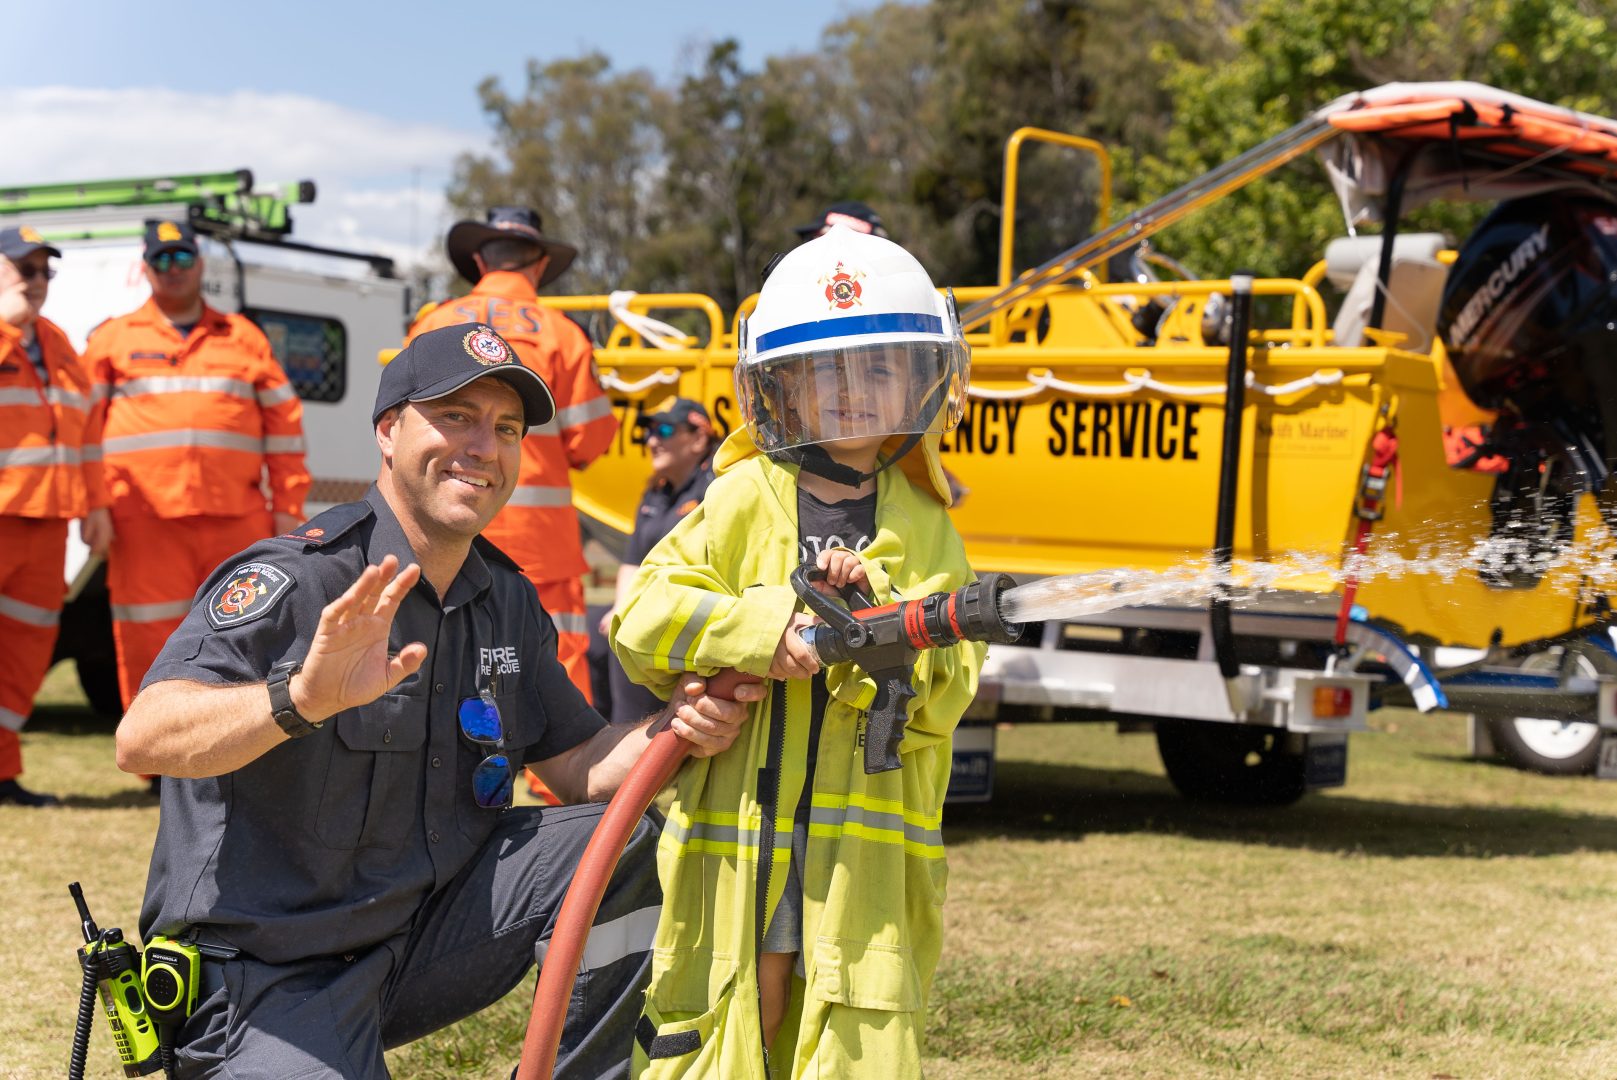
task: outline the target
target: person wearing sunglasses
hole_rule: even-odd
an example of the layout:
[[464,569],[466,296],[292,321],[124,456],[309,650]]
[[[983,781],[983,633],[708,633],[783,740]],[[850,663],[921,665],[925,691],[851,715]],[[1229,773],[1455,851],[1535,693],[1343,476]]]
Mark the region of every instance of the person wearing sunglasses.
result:
[[303,501],[312,481],[304,460],[301,402],[262,332],[245,316],[217,311],[203,300],[204,263],[195,231],[186,221],[155,220],[146,222],[143,269],[152,297],[136,311],[103,322],[89,337],[84,358],[104,407],[104,464],[117,534],[109,553],[107,579],[112,607],[121,693],[126,707],[168,636],[179,626],[199,585],[221,560],[261,538],[289,531],[303,520]]
[[606,637],[613,615],[622,607],[641,562],[663,537],[700,504],[713,477],[711,459],[719,441],[704,405],[689,398],[669,397],[634,422],[650,459],[653,475],[638,507],[634,527],[618,571],[614,603],[596,619],[592,636],[592,654],[607,671],[610,714],[614,722],[629,722],[659,710],[664,702],[651,691],[630,680],[611,650]]
[[6,658],[0,665],[0,804],[38,807],[56,804],[55,797],[26,789],[18,779],[23,770],[19,733],[30,716],[34,698],[50,666],[65,592],[63,578],[69,520],[80,519],[80,536],[96,555],[105,550],[112,534],[99,458],[99,434],[92,422],[90,381],[64,331],[40,315],[54,272],[49,260],[62,254],[31,227],[0,229],[0,653]]
[[[649,742],[647,724],[611,726],[592,710],[557,658],[557,628],[518,566],[480,533],[516,489],[524,433],[555,415],[547,385],[488,325],[446,326],[419,336],[384,368],[372,417],[382,462],[376,484],[361,501],[337,506],[289,534],[258,542],[220,565],[150,671],[116,735],[121,768],[163,774],[162,806],[140,929],[209,945],[197,1011],[178,1033],[179,1077],[385,1077],[384,1051],[473,1014],[507,994],[533,965],[603,806]],[[655,826],[648,817],[633,836],[602,905],[563,1040],[557,1076],[622,1076],[631,1051],[660,903],[654,868]],[[660,716],[703,757],[731,746],[759,689],[745,687],[738,702],[711,700],[698,679],[684,680]],[[512,778],[528,764],[569,806],[512,806]]]

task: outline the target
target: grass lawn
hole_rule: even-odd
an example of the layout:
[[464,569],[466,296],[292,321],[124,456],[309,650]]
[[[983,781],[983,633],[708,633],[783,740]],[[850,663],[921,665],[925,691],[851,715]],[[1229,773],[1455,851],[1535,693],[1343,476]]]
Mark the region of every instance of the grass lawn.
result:
[[[1214,1077],[1617,1078],[1617,783],[1533,776],[1466,758],[1463,719],[1389,711],[1372,718],[1378,732],[1353,738],[1347,786],[1283,810],[1232,810],[1185,803],[1164,780],[1149,736],[1118,736],[1105,726],[1030,726],[1001,731],[996,801],[952,810],[945,821],[952,866],[945,949],[931,1004],[929,1078]],[[0,891],[8,917],[0,957],[22,986],[0,1018],[0,1077],[60,1076],[66,1066],[78,985],[77,924],[65,885],[80,879],[98,920],[133,933],[158,809],[138,781],[113,767],[110,724],[85,710],[67,668],[57,669],[24,740],[29,785],[68,796],[64,808],[36,812],[0,806]],[[398,1077],[505,1077],[515,1061],[531,996],[531,982],[489,1012],[389,1056]],[[120,1076],[103,1018],[97,1017],[90,1076]]]

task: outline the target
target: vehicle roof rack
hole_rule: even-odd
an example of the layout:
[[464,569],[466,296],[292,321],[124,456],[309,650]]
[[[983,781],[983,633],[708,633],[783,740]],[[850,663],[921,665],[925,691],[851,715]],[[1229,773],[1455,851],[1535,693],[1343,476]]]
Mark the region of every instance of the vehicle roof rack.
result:
[[[284,237],[292,228],[291,205],[312,203],[317,195],[314,181],[304,180],[256,188],[251,170],[240,169],[226,172],[59,183],[0,189],[0,214],[14,215],[106,210],[134,207],[185,207],[191,224],[201,233],[265,239]],[[74,235],[116,236],[112,230],[91,229]]]

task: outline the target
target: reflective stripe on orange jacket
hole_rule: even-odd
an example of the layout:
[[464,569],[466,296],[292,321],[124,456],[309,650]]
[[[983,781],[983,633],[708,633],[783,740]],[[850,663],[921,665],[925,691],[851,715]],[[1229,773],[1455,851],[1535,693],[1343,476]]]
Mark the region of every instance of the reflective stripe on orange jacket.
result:
[[83,358],[104,405],[103,449],[107,486],[115,515],[172,518],[200,515],[236,516],[263,511],[267,486],[269,509],[301,517],[311,479],[306,465],[300,401],[261,331],[247,318],[204,307],[201,319],[184,339],[150,299],[141,309],[102,324],[91,335]]
[[92,383],[64,332],[46,319],[37,319],[34,325],[50,385],[43,385],[24,346],[20,330],[0,321],[0,515],[40,518],[81,518],[90,510],[108,505],[100,458],[99,410],[94,409]]
[[620,425],[593,371],[591,345],[581,329],[561,313],[543,306],[528,280],[519,273],[498,271],[486,274],[468,295],[435,307],[410,328],[408,339],[432,329],[472,322],[488,323],[510,342],[523,363],[542,374],[556,402],[556,417],[545,425],[531,429],[524,441],[519,483],[507,504],[483,533],[522,566],[527,577],[537,583],[581,576],[586,571],[568,471],[585,467],[608,449]]

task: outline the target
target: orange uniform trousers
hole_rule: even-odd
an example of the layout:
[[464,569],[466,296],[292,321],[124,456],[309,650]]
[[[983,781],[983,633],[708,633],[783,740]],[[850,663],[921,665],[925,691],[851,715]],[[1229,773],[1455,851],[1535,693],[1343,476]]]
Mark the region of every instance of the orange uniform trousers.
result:
[[22,772],[19,732],[31,713],[33,701],[48,670],[57,635],[65,591],[63,578],[68,521],[60,518],[34,518],[0,515],[0,657],[0,781],[13,779]]
[[[588,702],[592,696],[587,654],[588,638],[583,584],[580,578],[533,582],[541,604],[557,626],[557,656],[572,681]],[[526,771],[530,792],[554,806],[561,802],[532,771]]]
[[112,609],[121,696],[126,709],[165,643],[190,610],[197,590],[221,563],[272,533],[272,516],[267,510],[237,517],[201,516],[165,518],[137,515],[114,517],[115,538],[108,556],[107,582]]

